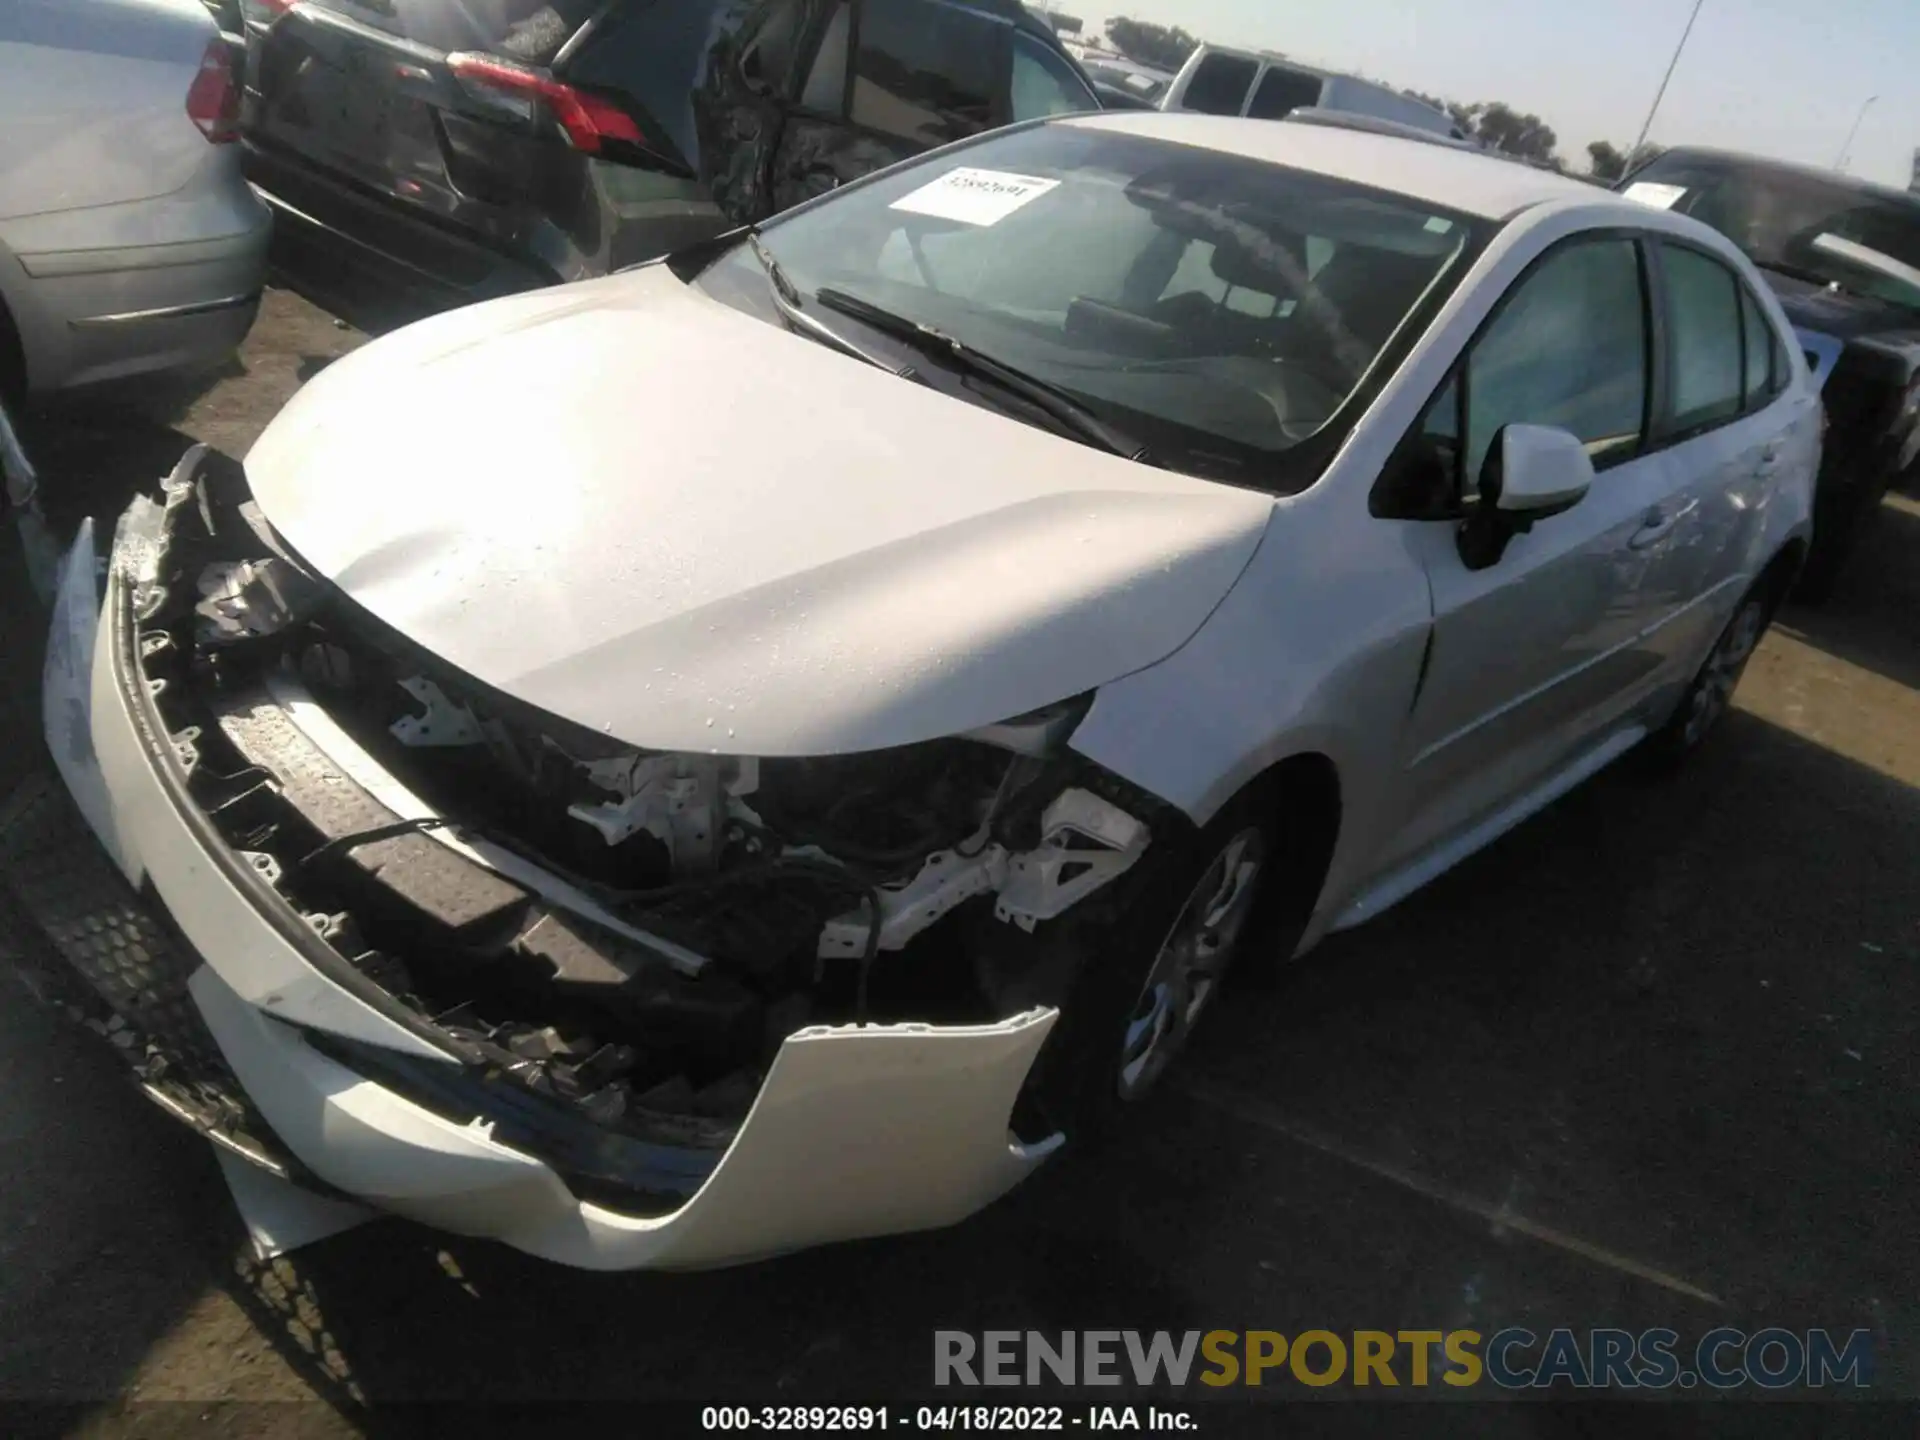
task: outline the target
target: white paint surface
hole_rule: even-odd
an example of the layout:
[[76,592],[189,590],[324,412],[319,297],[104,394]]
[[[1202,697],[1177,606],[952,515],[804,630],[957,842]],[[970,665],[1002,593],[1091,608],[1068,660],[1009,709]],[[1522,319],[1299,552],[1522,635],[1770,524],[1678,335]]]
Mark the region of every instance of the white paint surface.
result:
[[1040,1009],[991,1025],[944,1027],[920,1025],[813,1027],[786,1039],[735,1142],[697,1193],[671,1215],[640,1218],[577,1200],[548,1165],[494,1140],[487,1124],[459,1125],[332,1061],[233,993],[213,970],[203,967],[190,982],[191,994],[238,1078],[282,1141],[322,1179],[384,1210],[457,1233],[492,1238],[539,1256],[589,1269],[704,1269],[846,1239],[938,1227],[957,1222],[1005,1193],[1058,1147],[1059,1136],[1029,1147],[1006,1128],[1014,1099],[1058,1012]]
[[334,363],[302,390],[246,457],[247,473],[267,517],[300,555],[376,616],[461,671],[540,708],[647,749],[781,756],[861,751],[937,738],[1004,720],[1155,663],[1191,637],[1246,565],[1273,509],[1270,497],[1131,463],[877,370],[688,289],[664,266],[462,310],[400,331]]
[[223,1149],[216,1148],[215,1154],[257,1258],[263,1262],[359,1226],[376,1216],[364,1207],[323,1197],[298,1187]]

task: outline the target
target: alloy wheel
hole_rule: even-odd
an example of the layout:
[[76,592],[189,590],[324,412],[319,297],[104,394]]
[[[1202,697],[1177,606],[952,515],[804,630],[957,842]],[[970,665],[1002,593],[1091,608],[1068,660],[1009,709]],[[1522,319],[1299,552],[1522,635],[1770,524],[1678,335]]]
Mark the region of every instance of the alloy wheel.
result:
[[1720,639],[1697,680],[1690,700],[1684,735],[1686,745],[1691,746],[1698,743],[1727,710],[1744,671],[1766,629],[1766,606],[1760,598],[1751,598],[1743,606]]
[[1197,1021],[1211,1003],[1252,913],[1267,860],[1267,839],[1257,827],[1247,827],[1232,835],[1205,867],[1163,942],[1137,1000],[1125,1033],[1118,1083],[1120,1098],[1131,1101],[1143,1097],[1158,1081],[1185,1046]]

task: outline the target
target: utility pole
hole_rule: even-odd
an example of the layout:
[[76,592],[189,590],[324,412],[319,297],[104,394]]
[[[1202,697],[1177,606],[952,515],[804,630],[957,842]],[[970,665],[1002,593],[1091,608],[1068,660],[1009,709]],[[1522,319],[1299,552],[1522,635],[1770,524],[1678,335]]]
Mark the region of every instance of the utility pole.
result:
[[1639,135],[1627,157],[1629,165],[1646,141],[1669,84],[1703,6],[1705,0],[1695,0],[1689,19],[1668,66]]
[[1835,169],[1842,173],[1846,173],[1850,158],[1850,151],[1868,111],[1877,101],[1879,97],[1875,94],[1866,99],[1854,121],[1841,148],[1836,157]]

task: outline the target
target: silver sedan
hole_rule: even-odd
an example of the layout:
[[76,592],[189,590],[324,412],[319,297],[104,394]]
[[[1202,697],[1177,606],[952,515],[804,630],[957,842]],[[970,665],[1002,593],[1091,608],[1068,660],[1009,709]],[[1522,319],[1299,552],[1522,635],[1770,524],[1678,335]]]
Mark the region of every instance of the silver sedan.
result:
[[0,391],[40,391],[216,361],[235,349],[252,323],[264,280],[271,217],[240,176],[237,59],[198,0],[10,0],[0,7]]

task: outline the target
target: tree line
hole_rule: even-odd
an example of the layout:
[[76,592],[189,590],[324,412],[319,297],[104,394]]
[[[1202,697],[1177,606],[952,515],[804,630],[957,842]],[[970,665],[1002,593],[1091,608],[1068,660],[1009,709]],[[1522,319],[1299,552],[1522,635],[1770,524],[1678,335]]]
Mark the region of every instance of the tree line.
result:
[[[1558,153],[1559,139],[1553,128],[1537,115],[1519,111],[1503,102],[1461,103],[1409,89],[1401,92],[1449,115],[1467,137],[1485,147],[1532,163],[1567,172],[1569,165]],[[1138,63],[1171,72],[1179,69],[1201,42],[1182,28],[1123,18],[1110,21],[1105,32],[1109,46]],[[1630,155],[1604,139],[1587,145],[1587,173],[1597,180],[1611,183],[1659,155],[1660,147],[1643,144]]]

